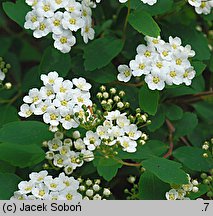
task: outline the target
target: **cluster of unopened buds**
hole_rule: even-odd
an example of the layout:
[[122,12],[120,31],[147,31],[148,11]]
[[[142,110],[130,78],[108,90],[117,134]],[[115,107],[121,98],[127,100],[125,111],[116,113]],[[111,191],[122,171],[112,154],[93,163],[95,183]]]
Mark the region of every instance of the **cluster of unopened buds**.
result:
[[99,179],[92,180],[90,179],[85,180],[81,178],[78,178],[78,180],[80,183],[79,189],[79,193],[82,194],[82,199],[85,200],[104,200],[111,196],[111,192],[109,188],[105,188],[101,187],[101,180]]
[[[92,151],[88,150],[81,136],[80,132],[76,130],[72,134],[72,139],[70,138],[64,138],[64,134],[61,132],[57,131],[53,139],[43,143],[43,146],[48,149],[46,153],[46,159],[48,159],[50,163],[56,167],[60,168],[64,168],[64,172],[68,175],[70,175],[77,167],[81,167],[84,163],[85,162],[89,162],[93,160],[94,159],[94,155]],[[46,165],[45,168],[47,168]]]
[[213,198],[213,169],[212,169],[207,173],[202,173],[200,177],[201,177],[202,181],[202,183],[208,187],[208,189],[206,195],[208,197],[211,199]]
[[212,137],[210,141],[205,141],[202,146],[202,149],[206,152],[203,153],[203,157],[208,158],[208,157],[212,157],[213,159],[213,139]]
[[0,85],[2,85],[2,83],[5,79],[6,75],[8,71],[11,67],[11,65],[6,63],[2,57],[0,57]]
[[178,185],[172,186],[172,189],[167,192],[166,195],[165,194],[167,200],[190,200],[190,198],[189,197],[190,193],[197,193],[199,190],[199,185],[200,183],[196,180],[192,180],[190,176],[188,174],[188,184]]
[[206,15],[211,13],[211,10],[213,6],[213,0],[188,0],[189,4],[195,7],[195,9],[196,13],[200,14],[204,14]]
[[147,36],[144,38],[147,42],[147,46],[142,44],[137,47],[137,54],[134,60],[130,61],[129,65],[120,65],[118,68],[119,73],[117,77],[119,81],[128,82],[132,76],[137,77],[145,76],[145,81],[148,85],[151,90],[160,90],[164,89],[166,85],[181,85],[179,84],[191,85],[192,80],[195,76],[195,72],[188,58],[193,57],[195,54],[190,45],[186,45],[185,47],[181,45],[181,39],[177,37],[174,38],[170,36],[169,39],[169,43],[166,42],[159,37],[158,38],[154,38]]
[[75,44],[76,42],[76,37],[72,34],[80,29],[81,35],[85,43],[88,43],[88,41],[94,39],[95,32],[92,26],[92,7],[95,7],[95,5],[92,1],[88,0],[30,0],[26,0],[26,3],[32,7],[32,11],[28,12],[26,16],[26,21],[24,25],[25,29],[30,29],[34,31],[32,35],[36,38],[40,38],[46,36],[50,33],[52,33],[52,37],[54,40],[54,47],[64,53],[68,53]]
[[55,126],[56,127],[61,123],[63,128],[67,130],[78,127],[80,123],[78,119],[80,117],[73,114],[78,113],[84,113],[82,106],[83,107],[87,107],[92,105],[92,101],[90,99],[90,91],[91,85],[83,78],[74,78],[72,81],[68,80],[63,80],[63,78],[59,76],[57,72],[51,72],[46,75],[45,74],[41,75],[41,79],[44,85],[40,89],[34,88],[30,90],[28,95],[23,98],[24,103],[20,109],[19,115],[26,118],[33,114],[38,115],[43,115],[43,119],[45,123],[50,124],[53,131]]
[[137,178],[136,176],[132,176],[132,175],[128,177],[127,180],[131,185],[131,189],[126,188],[124,191],[125,194],[127,194],[127,200],[136,200],[140,198],[138,198],[139,190],[139,186],[137,181],[136,183]]
[[82,195],[78,192],[79,186],[79,181],[74,179],[73,177],[69,177],[64,174],[65,173],[60,173],[58,177],[54,178],[50,175],[48,175],[48,173],[46,170],[38,172],[32,172],[29,176],[30,180],[28,181],[23,181],[18,184],[18,191],[14,192],[14,196],[10,198],[13,200],[66,200],[70,200],[77,201],[82,200]]
[[[140,0],[145,4],[154,5],[157,1],[158,0]],[[128,0],[119,0],[120,3],[124,3],[128,2]],[[96,0],[97,3],[100,3],[102,1],[100,0]]]

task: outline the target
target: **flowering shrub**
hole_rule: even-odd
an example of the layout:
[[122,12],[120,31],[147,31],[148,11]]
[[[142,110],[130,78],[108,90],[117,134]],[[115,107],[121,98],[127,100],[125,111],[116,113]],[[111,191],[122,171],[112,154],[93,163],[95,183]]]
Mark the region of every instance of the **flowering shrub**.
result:
[[2,0],[0,6],[0,127],[0,199],[23,200],[71,200],[75,201],[88,200],[122,199],[133,200],[192,200],[213,198],[213,135],[211,129],[213,125],[213,93],[212,76],[213,70],[212,43],[213,39],[212,24],[212,13],[213,1],[194,0],[41,0]]

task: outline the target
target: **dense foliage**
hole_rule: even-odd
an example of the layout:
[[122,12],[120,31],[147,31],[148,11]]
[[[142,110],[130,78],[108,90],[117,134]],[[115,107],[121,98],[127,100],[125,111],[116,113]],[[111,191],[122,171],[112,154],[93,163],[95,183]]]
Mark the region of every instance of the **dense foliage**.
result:
[[213,36],[212,25],[213,15],[212,11],[213,1],[195,0],[71,0],[0,0],[0,199],[65,199],[70,200],[93,199],[166,199],[170,200],[185,199],[213,199],[213,57],[212,50]]

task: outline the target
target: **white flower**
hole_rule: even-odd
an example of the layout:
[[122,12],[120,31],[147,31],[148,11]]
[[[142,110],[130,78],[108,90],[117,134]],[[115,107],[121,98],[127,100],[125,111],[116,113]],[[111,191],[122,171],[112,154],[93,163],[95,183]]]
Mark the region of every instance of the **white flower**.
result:
[[59,11],[55,13],[52,17],[48,19],[48,22],[52,32],[55,34],[62,34],[64,30],[62,26],[63,13]]
[[81,15],[82,5],[78,2],[74,0],[69,0],[67,7],[66,5],[65,8],[66,10],[71,13],[75,15],[79,16]]
[[63,8],[67,6],[69,2],[69,0],[52,0],[53,4],[54,4],[54,8],[58,9]]
[[60,117],[59,110],[58,110],[54,107],[48,107],[47,111],[46,112],[43,116],[43,118],[44,122],[53,126],[57,126],[59,125]]
[[33,35],[35,38],[40,38],[45,36],[49,34],[51,31],[49,24],[47,19],[42,20],[44,21],[40,21],[38,27],[34,30]]
[[196,13],[201,14],[202,14],[202,13],[206,15],[211,13],[211,9],[213,6],[213,1],[211,0],[209,1],[201,1],[201,2],[200,6],[198,6],[196,7],[195,5],[195,9]]
[[38,1],[38,2],[35,7],[35,9],[37,13],[39,16],[43,16],[48,18],[53,16],[54,15],[54,11],[56,10],[54,3],[53,5],[52,2],[54,0],[41,0],[43,1]]
[[96,132],[101,139],[108,139],[109,138],[108,129],[107,127],[100,125],[99,125],[96,130]]
[[55,138],[49,141],[48,142],[48,146],[49,150],[54,151],[59,151],[59,150],[62,146],[62,141],[59,139]]
[[20,112],[18,114],[22,117],[26,118],[30,117],[33,113],[35,109],[35,106],[33,104],[29,105],[27,104],[23,104],[20,108]]
[[41,75],[41,79],[43,82],[43,83],[45,86],[49,84],[50,85],[56,84],[54,83],[58,81],[59,82],[61,81],[62,83],[63,79],[64,78],[59,77],[58,73],[54,71],[55,72],[49,72],[48,75],[43,74]]
[[75,190],[72,189],[72,187],[67,187],[66,189],[62,191],[59,197],[59,200],[71,200],[76,202],[82,200],[82,198],[81,194],[80,194]]
[[118,68],[119,73],[117,77],[119,81],[127,82],[131,79],[132,73],[131,69],[126,65],[120,65]]
[[86,147],[82,139],[80,138],[78,139],[74,142],[75,149],[76,148],[78,150],[82,150],[86,148]]
[[130,138],[133,140],[136,140],[140,138],[142,134],[142,132],[140,131],[138,131],[138,129],[136,125],[135,124],[131,124],[131,125],[125,127],[124,129],[125,131],[129,137]]
[[166,78],[165,82],[169,85],[175,84],[176,85],[181,85],[179,84],[183,83],[183,79],[182,78],[184,71],[184,69],[180,68],[173,66],[175,67],[171,67],[166,76]]
[[66,93],[71,92],[71,90],[73,87],[73,83],[69,80],[63,80],[65,81],[59,80],[58,79],[56,80],[55,81],[53,86],[54,92],[59,93]]
[[90,99],[90,93],[85,91],[82,91],[78,89],[75,89],[75,91],[73,91],[73,100],[80,108],[82,105],[86,105],[88,108],[88,106],[92,106],[92,103]]
[[165,78],[163,77],[162,76],[160,73],[154,73],[154,72],[151,74],[146,75],[145,80],[145,81],[148,85],[148,87],[152,90],[162,90],[165,86],[165,81],[164,83]]
[[122,128],[126,127],[124,126],[129,126],[130,124],[130,120],[126,118],[128,117],[124,116],[119,116],[116,120],[117,125]]
[[67,177],[64,173],[60,173],[59,175],[59,179],[67,186],[65,187],[72,187],[73,190],[77,190],[79,187],[79,182],[72,177]]
[[195,7],[199,7],[201,4],[201,0],[188,0],[189,4]]
[[171,189],[170,191],[166,193],[166,199],[169,200],[176,200],[178,197],[178,193],[175,189]]
[[32,192],[33,186],[34,186],[34,182],[32,181],[26,182],[28,181],[23,181],[18,184],[19,192],[23,194],[27,194],[31,192]]
[[169,42],[172,48],[172,49],[176,50],[176,49],[180,48],[181,44],[182,43],[180,38],[178,37],[173,38],[171,35],[169,38]]
[[136,141],[131,140],[129,137],[125,136],[121,137],[119,137],[117,138],[120,143],[120,144],[123,148],[123,151],[126,151],[130,153],[136,152],[136,149],[137,145]]
[[81,17],[82,16],[79,16],[75,14],[67,12],[64,12],[62,23],[64,29],[68,29],[72,31],[77,31],[79,29],[83,27],[85,22],[84,21]]
[[151,61],[150,61],[145,57],[141,55],[136,55],[135,60],[131,60],[130,63],[130,67],[132,71],[133,76],[141,76],[141,75],[150,73],[151,67]]
[[38,0],[25,0],[26,3],[30,6],[35,6],[38,2]]
[[107,188],[104,188],[103,193],[104,196],[110,196],[111,195],[111,191]]
[[189,67],[191,68],[186,69],[182,76],[183,80],[183,84],[184,82],[187,86],[191,85],[192,80],[195,76],[196,72],[194,71],[193,67]]
[[49,190],[47,186],[46,187],[44,183],[41,183],[36,185],[35,186],[32,190],[32,195],[33,195],[38,198],[42,199],[46,199],[48,196]]
[[68,130],[72,128],[76,128],[80,125],[79,124],[73,117],[73,112],[70,110],[63,109],[65,110],[61,110],[61,120],[60,122],[62,123],[63,129],[64,127],[67,131]]
[[108,120],[111,120],[112,121],[117,119],[122,116],[125,116],[126,114],[127,113],[123,113],[121,114],[119,110],[114,111],[108,112],[107,116],[104,117]]
[[24,97],[23,100],[25,103],[32,104],[30,103],[34,104],[38,104],[42,101],[42,97],[40,91],[38,89],[34,88],[29,91],[29,95]]
[[62,190],[66,187],[65,186],[61,180],[59,179],[61,178],[54,178],[54,180],[52,176],[46,176],[44,180],[45,185],[47,186],[49,190],[56,191]]
[[83,160],[87,162],[91,162],[90,161],[94,160],[94,155],[92,151],[83,149],[81,152],[83,155]]
[[91,88],[91,84],[87,83],[85,79],[81,77],[79,78],[74,78],[72,81],[74,85],[78,88],[83,91],[89,91]]
[[55,41],[54,43],[54,47],[61,51],[63,53],[68,53],[71,49],[72,46],[76,43],[76,39],[73,35],[71,31],[65,30],[64,30],[62,34],[59,35],[53,34],[53,36],[52,36]]
[[81,29],[81,36],[82,36],[85,43],[88,43],[89,40],[93,40],[95,36],[95,32],[91,25],[91,23],[89,23],[86,21],[85,20],[85,24]]
[[87,148],[91,151],[95,150],[97,146],[99,146],[101,144],[101,140],[100,140],[98,135],[96,135],[98,134],[91,131],[87,131],[86,133],[86,137],[84,138],[84,142],[86,146],[87,144]]
[[40,183],[44,181],[44,179],[48,174],[49,173],[45,170],[43,171],[38,172],[40,173],[32,172],[29,176],[32,181],[32,182],[36,183]]
[[40,23],[45,19],[43,17],[39,17],[36,12],[35,10],[28,12],[25,18],[26,22],[25,21],[24,27],[25,29],[29,29],[34,30],[39,27]]

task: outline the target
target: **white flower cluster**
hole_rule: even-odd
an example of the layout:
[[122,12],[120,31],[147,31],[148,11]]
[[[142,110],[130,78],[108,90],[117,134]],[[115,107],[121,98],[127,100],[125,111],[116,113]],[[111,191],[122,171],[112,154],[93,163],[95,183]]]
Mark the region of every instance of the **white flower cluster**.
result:
[[28,12],[26,16],[26,21],[24,25],[25,29],[30,29],[34,31],[32,35],[36,38],[40,38],[45,36],[52,32],[52,37],[54,40],[54,47],[61,51],[62,53],[66,53],[70,52],[72,46],[76,43],[76,39],[73,33],[81,29],[81,35],[85,43],[88,43],[89,40],[93,40],[95,33],[92,27],[92,9],[90,8],[95,5],[89,0],[26,0],[26,3],[32,7],[32,11]]
[[19,116],[27,118],[33,114],[38,115],[43,115],[43,119],[45,123],[49,124],[53,127],[57,127],[61,123],[63,127],[67,130],[73,128],[77,128],[79,125],[78,117],[75,116],[75,113],[79,113],[84,112],[82,106],[92,106],[92,102],[90,99],[90,91],[91,85],[83,78],[74,78],[72,81],[68,80],[63,80],[63,78],[59,76],[57,72],[51,72],[46,75],[45,74],[41,75],[41,79],[44,85],[40,89],[34,88],[30,90],[28,95],[23,98],[24,103],[20,109]]
[[189,4],[195,7],[195,9],[196,13],[200,14],[204,14],[206,15],[211,13],[211,10],[213,6],[213,0],[188,0]]
[[131,124],[129,119],[126,117],[126,113],[121,113],[121,112],[117,110],[115,111],[108,112],[107,116],[105,116],[105,120],[106,119],[103,123],[103,125],[99,125],[96,130],[96,132],[91,131],[87,131],[86,136],[83,140],[88,149],[92,151],[102,144],[104,145],[111,146],[118,144],[122,147],[122,150],[131,153],[136,152],[137,142],[142,137],[147,136],[140,131],[139,132],[138,128],[136,124]]
[[151,90],[160,90],[164,89],[165,85],[171,85],[173,84],[178,85],[182,84],[191,85],[192,80],[195,76],[195,72],[188,58],[193,57],[195,54],[190,45],[186,45],[185,47],[181,45],[181,39],[177,37],[174,38],[170,36],[169,39],[169,43],[166,42],[159,37],[158,38],[154,38],[148,36],[144,37],[147,42],[147,46],[142,44],[137,47],[137,54],[134,60],[130,60],[129,66],[125,65],[120,65],[118,68],[119,73],[117,77],[119,81],[128,82],[132,76],[139,77],[145,74],[145,81],[148,85]]
[[63,139],[63,133],[59,132],[55,132],[55,138],[45,143],[45,146],[49,149],[46,153],[46,159],[53,161],[53,165],[60,168],[64,168],[64,172],[68,175],[70,175],[77,167],[81,167],[84,163],[85,162],[89,162],[93,160],[94,156],[93,152],[87,149],[86,146],[81,138],[79,131],[74,131],[73,134],[73,140],[69,138],[67,138]]
[[[154,5],[157,1],[158,0],[140,0],[145,4]],[[125,3],[129,0],[119,0],[120,3]],[[100,3],[102,1],[100,0],[96,0],[97,3]]]
[[104,200],[111,195],[111,191],[107,188],[102,188],[101,185],[101,181],[100,179],[92,180],[91,179],[83,180],[82,178],[78,178],[79,183],[80,181],[79,191],[82,195],[83,200]]
[[14,196],[11,197],[11,200],[70,200],[77,201],[82,200],[82,197],[80,193],[78,193],[79,185],[79,181],[76,180],[72,177],[67,177],[64,173],[60,173],[58,177],[54,178],[50,175],[48,175],[48,173],[45,169],[44,171],[36,172],[32,172],[29,176],[30,180],[28,181],[23,181],[18,184],[18,191],[14,192]]
[[191,178],[188,174],[188,184],[186,184],[178,186],[173,187],[171,190],[166,193],[166,199],[169,200],[188,200],[191,199],[187,196],[192,192],[196,193],[196,192],[200,191],[199,190],[198,186],[199,184],[197,180],[191,180]]

